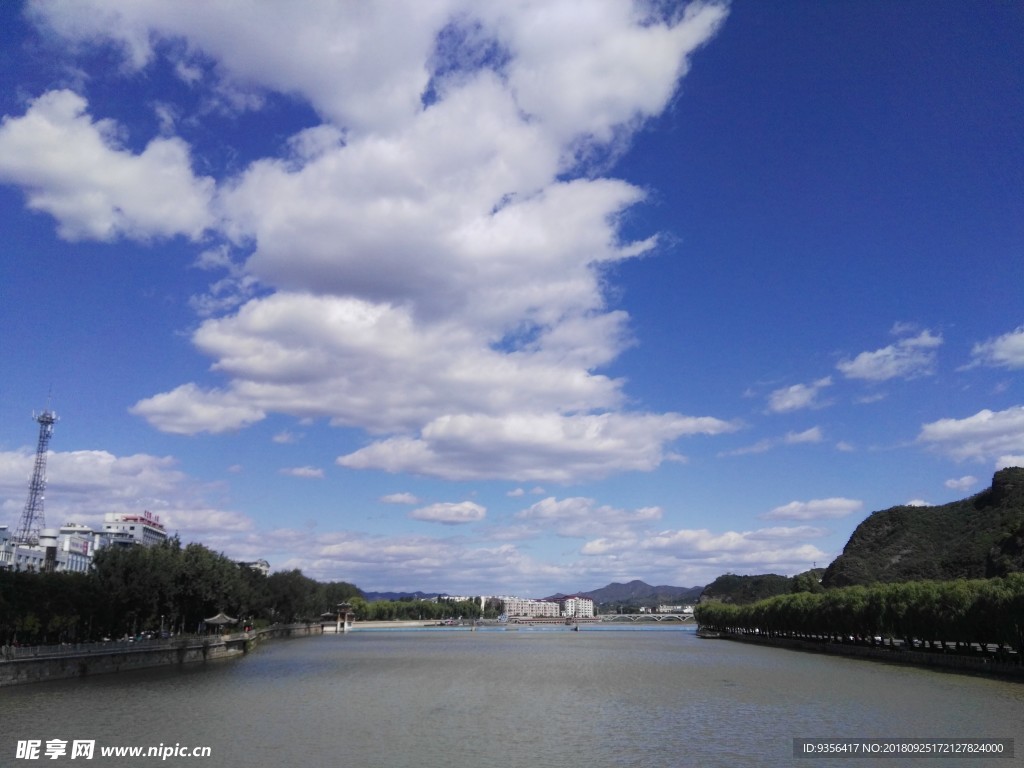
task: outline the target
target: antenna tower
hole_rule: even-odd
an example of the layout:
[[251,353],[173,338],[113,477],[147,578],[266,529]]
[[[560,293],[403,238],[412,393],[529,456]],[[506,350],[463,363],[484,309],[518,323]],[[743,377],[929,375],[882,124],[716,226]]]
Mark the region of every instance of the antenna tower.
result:
[[40,426],[34,469],[29,486],[29,495],[14,541],[27,545],[34,545],[38,543],[41,529],[45,526],[44,511],[44,495],[46,483],[46,465],[48,445],[53,432],[54,425],[58,419],[57,414],[48,409],[37,415],[33,412],[33,418]]

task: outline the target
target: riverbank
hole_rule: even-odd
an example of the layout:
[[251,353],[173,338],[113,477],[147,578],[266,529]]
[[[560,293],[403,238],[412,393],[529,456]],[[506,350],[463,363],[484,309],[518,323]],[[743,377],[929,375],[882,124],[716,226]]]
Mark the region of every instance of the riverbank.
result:
[[14,653],[0,661],[0,687],[106,674],[145,668],[210,662],[242,656],[266,640],[322,634],[323,628],[318,624],[293,624],[276,626],[254,631],[222,635],[194,636],[135,642],[115,642],[57,646],[42,646],[12,649]]
[[791,650],[862,659],[900,665],[924,667],[936,670],[956,673],[989,676],[1016,682],[1024,682],[1024,665],[1000,662],[989,657],[959,654],[952,652],[926,651],[881,645],[875,646],[768,636],[759,634],[720,632],[714,638]]

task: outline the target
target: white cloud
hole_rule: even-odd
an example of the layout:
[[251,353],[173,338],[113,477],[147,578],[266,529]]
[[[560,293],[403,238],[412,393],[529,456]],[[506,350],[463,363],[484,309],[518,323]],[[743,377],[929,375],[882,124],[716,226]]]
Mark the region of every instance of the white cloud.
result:
[[[44,513],[47,524],[51,526],[72,522],[101,526],[106,512],[138,512],[148,510],[158,515],[170,533],[178,532],[185,541],[198,540],[209,546],[231,550],[239,543],[239,535],[252,529],[252,521],[241,513],[211,506],[205,498],[202,486],[177,468],[177,461],[172,457],[159,457],[146,454],[119,456],[100,450],[81,450],[68,452],[50,452],[47,461],[48,480]],[[27,499],[28,482],[35,456],[26,450],[17,452],[0,452],[0,508],[17,521]]]
[[20,185],[26,192],[29,209],[45,212],[57,219],[59,235],[67,240],[166,237],[182,234],[195,239],[215,223],[211,210],[215,182],[209,178],[197,178],[192,174],[188,146],[178,138],[156,138],[138,156],[119,146],[119,127],[111,120],[92,121],[86,113],[87,101],[69,90],[50,91],[33,101],[24,117],[5,117],[0,128],[0,181]]
[[665,443],[685,435],[723,433],[736,428],[731,424],[709,417],[688,417],[677,414],[641,414],[619,413],[573,416],[527,413],[502,418],[477,415],[445,416],[430,422],[418,438],[396,437],[379,441],[337,460],[339,465],[351,468],[380,469],[390,472],[411,472],[458,480],[493,478],[561,482],[600,477],[623,471],[651,471],[669,458],[664,449]]
[[202,391],[192,383],[180,386],[171,392],[159,394],[140,401],[129,409],[131,413],[142,416],[162,431],[180,434],[194,434],[201,431],[217,433],[235,430],[252,424],[265,418],[265,412],[251,405],[233,393],[220,390]]
[[646,561],[648,569],[652,565],[664,569],[677,569],[684,564],[697,568],[699,573],[719,575],[724,572],[761,572],[792,573],[807,569],[815,562],[825,562],[828,554],[806,540],[821,537],[823,530],[807,526],[798,526],[791,528],[772,528],[741,532],[733,531],[715,533],[705,529],[690,529],[668,530],[625,541],[598,539],[588,542],[583,549],[582,554],[598,559],[625,558],[632,563]]
[[895,378],[903,378],[908,379],[933,373],[936,356],[936,350],[943,342],[941,335],[935,335],[925,329],[915,337],[905,338],[893,344],[877,350],[861,353],[851,360],[845,359],[839,362],[836,367],[848,378],[861,379],[871,381],[883,381]]
[[[448,592],[506,594],[510,591],[539,595],[544,585],[572,583],[577,576],[572,564],[552,565],[523,552],[510,542],[475,546],[462,537],[400,536],[385,537],[349,532],[325,532],[318,535],[308,555],[286,557],[274,562],[275,568],[301,568],[306,574],[319,579],[336,579],[338,574],[367,590],[443,590]],[[289,548],[308,545],[308,533],[301,531],[274,531],[273,538],[290,542]]]
[[800,384],[774,390],[769,396],[769,410],[774,413],[782,413],[807,408],[820,407],[817,398],[823,388],[831,387],[832,381],[831,377],[823,377],[808,385]]
[[972,365],[982,365],[1015,369],[1016,368],[1024,368],[1024,326],[1020,326],[1014,330],[1000,336],[975,344],[972,350]]
[[473,502],[466,501],[455,503],[447,502],[434,504],[419,508],[409,513],[410,519],[453,525],[478,522],[484,519],[486,515],[486,508]]
[[995,459],[1001,456],[1024,451],[1024,406],[1016,406],[997,412],[985,409],[972,416],[961,419],[946,418],[923,425],[917,440],[957,460],[970,459]]
[[1024,467],[1024,454],[1020,455],[1003,455],[998,457],[995,469],[998,470],[1010,467]]
[[789,444],[817,443],[823,441],[823,433],[819,425],[798,433],[790,432],[785,435],[784,442]]
[[551,528],[560,536],[583,538],[599,535],[625,537],[634,527],[662,519],[662,510],[658,507],[646,507],[633,510],[618,509],[607,505],[598,505],[592,498],[574,497],[559,500],[554,497],[548,497],[517,513],[516,519],[525,520],[542,527]]
[[821,499],[814,499],[807,501],[793,501],[785,505],[776,507],[769,512],[760,516],[765,519],[785,519],[800,520],[833,519],[841,518],[860,510],[863,505],[862,501],[839,497]]
[[780,445],[793,445],[813,443],[819,443],[824,439],[823,432],[818,425],[798,433],[790,432],[780,438],[763,438],[753,444],[729,451],[725,451],[717,454],[721,457],[730,456],[739,456],[764,453]]
[[947,488],[960,491],[967,491],[978,483],[978,479],[976,477],[969,475],[958,478],[947,479],[944,484]]
[[281,474],[293,477],[312,479],[320,479],[324,477],[324,473],[323,469],[309,466],[285,468],[279,470]]
[[381,502],[395,504],[407,504],[412,505],[420,503],[420,499],[413,494],[405,492],[400,492],[386,495],[380,498]]
[[913,499],[906,502],[904,506],[919,507],[927,507],[932,505],[928,502],[921,499]]
[[[260,108],[264,90],[306,101],[323,121],[288,138],[280,156],[259,158],[217,184],[192,175],[186,143],[174,137],[153,139],[141,155],[130,155],[113,142],[114,123],[90,121],[83,100],[67,92],[46,95],[22,119],[47,118],[74,157],[91,148],[96,161],[84,169],[73,166],[43,184],[76,202],[66,210],[49,206],[69,236],[199,235],[212,226],[232,247],[206,249],[197,266],[224,269],[227,276],[191,302],[203,319],[192,339],[222,383],[189,382],[137,402],[130,410],[161,430],[181,434],[238,430],[277,412],[367,430],[375,441],[337,461],[344,466],[414,472],[448,478],[497,478],[566,482],[626,471],[648,471],[676,457],[669,444],[686,434],[721,434],[737,427],[719,418],[625,412],[624,381],[600,373],[632,342],[627,314],[607,306],[607,267],[651,251],[658,233],[624,242],[619,224],[622,214],[644,199],[644,189],[600,174],[646,120],[666,108],[688,68],[690,55],[713,36],[728,12],[724,3],[699,3],[671,12],[661,5],[602,0],[532,4],[481,4],[461,0],[393,5],[312,4],[306,8],[226,0],[197,15],[172,2],[58,1],[32,4],[30,16],[73,44],[116,43],[129,69],[140,71],[165,55],[189,86],[247,109]],[[180,115],[160,100],[165,131],[201,116]],[[34,192],[34,163],[8,178]],[[160,178],[133,197],[142,168]],[[100,212],[84,209],[102,191]]]

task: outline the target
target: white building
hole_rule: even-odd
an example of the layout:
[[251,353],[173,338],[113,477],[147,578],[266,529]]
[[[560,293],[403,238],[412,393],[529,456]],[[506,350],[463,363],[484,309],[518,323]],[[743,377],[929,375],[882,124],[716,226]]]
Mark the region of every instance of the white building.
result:
[[144,546],[153,546],[161,543],[167,539],[167,533],[158,516],[146,511],[141,514],[121,513],[112,512],[105,514],[104,531],[111,545],[127,545],[140,544]]
[[510,618],[525,617],[533,618],[544,617],[558,618],[561,614],[561,605],[555,601],[528,599],[513,597],[503,597],[506,615]]
[[40,533],[38,544],[28,545],[14,541],[7,526],[0,526],[0,569],[23,571],[87,572],[91,566],[94,553],[107,546],[153,546],[166,540],[167,534],[158,517],[146,511],[141,515],[107,512],[102,532],[82,524],[66,523],[59,528],[45,528]]
[[101,535],[84,526],[67,524],[59,529],[49,528],[42,529],[37,545],[28,545],[13,541],[6,526],[0,528],[0,568],[21,571],[54,571],[87,572],[91,564],[93,551],[98,545],[96,539]]
[[577,595],[557,599],[543,600],[527,599],[515,597],[504,597],[500,598],[504,603],[506,615],[510,618],[593,618],[595,614],[594,603],[592,599]]
[[593,618],[595,614],[594,603],[592,599],[582,596],[576,595],[562,598],[561,602],[562,616],[568,618]]
[[657,613],[662,614],[674,614],[693,615],[693,605],[659,605],[657,609]]

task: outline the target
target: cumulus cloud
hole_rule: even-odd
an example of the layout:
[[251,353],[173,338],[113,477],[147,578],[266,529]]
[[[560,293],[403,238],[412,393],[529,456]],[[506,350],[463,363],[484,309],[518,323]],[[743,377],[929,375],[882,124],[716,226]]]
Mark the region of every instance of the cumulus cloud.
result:
[[953,478],[946,480],[944,484],[947,488],[960,491],[964,491],[968,490],[976,485],[978,481],[976,477],[969,475],[958,478]]
[[961,419],[946,418],[922,425],[917,441],[958,460],[971,459],[995,459],[1024,451],[1024,406],[1015,406],[1005,410],[995,412],[985,409],[971,416]]
[[775,390],[769,395],[769,411],[776,413],[782,413],[807,408],[819,407],[818,396],[823,389],[832,385],[832,377],[823,377],[809,384],[798,384]]
[[934,369],[937,348],[943,343],[942,337],[925,330],[916,336],[904,338],[893,344],[877,350],[863,352],[852,359],[844,359],[835,366],[848,378],[879,382],[897,378],[908,379],[931,374]]
[[793,501],[787,504],[775,508],[760,516],[765,519],[786,519],[797,520],[836,519],[844,517],[857,511],[864,505],[862,501],[839,497],[821,499],[814,499],[807,501]]
[[336,460],[344,467],[427,474],[453,480],[507,478],[523,481],[568,482],[585,478],[597,478],[625,470],[650,471],[672,456],[664,450],[665,443],[685,435],[724,433],[736,428],[734,424],[710,417],[687,417],[677,414],[648,414],[614,413],[569,416],[525,413],[501,417],[477,415],[442,416],[426,425],[418,437],[395,437],[379,441]]
[[1019,368],[1024,368],[1024,326],[1020,326],[1014,330],[1002,335],[974,345],[972,349],[972,361],[971,366],[981,365],[1014,369]]
[[588,541],[581,551],[584,556],[606,563],[615,558],[624,558],[631,563],[645,562],[662,569],[679,571],[682,565],[689,566],[691,572],[720,574],[724,571],[794,573],[811,567],[812,563],[828,560],[828,554],[806,540],[821,537],[822,529],[805,526],[795,526],[715,533],[706,529],[688,529],[668,530],[624,540],[605,538]]
[[[319,579],[335,578],[340,573],[363,589],[414,590],[436,589],[451,592],[478,592],[506,595],[511,585],[518,593],[537,594],[542,585],[569,582],[577,576],[571,563],[555,565],[539,560],[510,543],[493,543],[482,546],[471,544],[463,537],[440,537],[415,535],[380,536],[344,531],[325,531],[311,544],[307,532],[283,530],[273,532],[274,538],[288,543],[288,551],[307,548],[309,553],[301,557],[294,555],[280,559],[280,568],[301,568],[306,574]],[[380,581],[384,573],[388,581]]]
[[236,393],[220,390],[201,390],[195,384],[189,383],[170,391],[140,401],[130,408],[131,413],[142,416],[162,431],[180,434],[194,434],[201,431],[218,433],[240,429],[265,418],[265,412],[247,402]]
[[120,146],[118,125],[110,120],[91,120],[85,99],[69,90],[50,91],[35,99],[23,117],[5,117],[0,127],[0,181],[16,184],[25,190],[29,209],[48,213],[58,221],[58,233],[67,240],[113,240],[119,237],[141,239],[182,235],[195,239],[216,222],[211,209],[215,186],[212,178],[198,178],[192,173],[188,146],[178,138],[155,138],[137,155]]
[[466,501],[457,503],[447,502],[434,504],[419,508],[409,513],[410,519],[432,522],[436,522],[448,525],[456,525],[482,521],[486,515],[486,508],[473,502]]
[[996,462],[996,470],[1012,467],[1024,467],[1024,454],[1019,455],[1003,455],[999,457]]
[[548,497],[517,513],[516,519],[528,521],[537,526],[553,529],[560,536],[586,538],[596,534],[626,536],[636,527],[661,519],[663,511],[658,507],[646,507],[634,510],[619,509],[606,505],[598,505],[593,498],[573,497],[559,500],[554,497]]
[[[211,505],[204,495],[202,486],[180,470],[175,458],[141,454],[118,456],[102,450],[80,450],[67,452],[50,452],[47,461],[48,481],[44,514],[48,525],[55,526],[69,521],[101,526],[106,512],[139,512],[147,510],[159,515],[169,532],[179,532],[184,540],[199,540],[210,546],[234,545],[239,534],[253,529],[251,520],[243,514]],[[0,497],[3,509],[10,518],[20,514],[27,498],[28,478],[32,471],[35,454],[24,451],[0,452]]]
[[[629,412],[623,381],[601,373],[632,341],[627,314],[607,306],[607,268],[655,249],[658,232],[625,241],[618,223],[646,192],[604,173],[638,129],[670,103],[696,49],[712,38],[728,12],[723,3],[696,3],[684,8],[609,0],[506,5],[453,0],[392,6],[316,5],[307,9],[229,0],[197,15],[173,3],[55,2],[29,4],[28,16],[73,47],[114,43],[128,72],[143,72],[161,55],[194,91],[243,109],[259,109],[271,91],[305,102],[321,120],[287,138],[278,154],[250,160],[215,180],[192,173],[190,146],[170,133],[205,117],[186,114],[163,93],[154,99],[162,132],[137,153],[123,147],[117,123],[90,115],[85,99],[67,90],[45,93],[0,128],[0,179],[22,186],[32,208],[53,214],[64,238],[209,237],[196,266],[226,273],[191,304],[203,320],[191,338],[221,381],[188,381],[138,401],[130,410],[161,430],[178,434],[236,431],[278,413],[366,430],[375,441],[338,461],[345,466],[416,472],[443,477],[497,477],[565,481],[655,467],[676,455],[670,443],[690,433],[719,434],[735,427],[719,418]],[[483,452],[475,429],[497,442]]]

